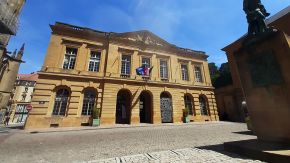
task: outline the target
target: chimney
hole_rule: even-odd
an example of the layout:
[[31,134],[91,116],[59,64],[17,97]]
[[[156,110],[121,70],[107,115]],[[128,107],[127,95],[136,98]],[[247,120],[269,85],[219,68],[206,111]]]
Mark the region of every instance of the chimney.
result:
[[25,44],[23,44],[20,50],[17,55],[16,59],[21,60],[24,53],[24,50]]

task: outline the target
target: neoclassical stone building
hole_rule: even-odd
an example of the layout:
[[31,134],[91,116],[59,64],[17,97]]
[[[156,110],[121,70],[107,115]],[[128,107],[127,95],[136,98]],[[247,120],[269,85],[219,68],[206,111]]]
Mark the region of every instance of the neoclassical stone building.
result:
[[[90,29],[57,22],[55,25],[51,25],[52,33],[45,60],[37,81],[32,101],[33,108],[26,124],[26,128],[62,127],[88,125],[91,123],[91,115],[94,104],[101,109],[101,125],[121,123],[122,124],[151,123],[173,123],[182,122],[183,115],[182,110],[187,107],[190,111],[192,121],[218,121],[216,104],[208,69],[207,56],[204,52],[181,48],[169,43],[148,31],[141,31],[122,33],[103,32]],[[153,67],[149,76],[141,76],[137,75],[135,69],[141,66]]]

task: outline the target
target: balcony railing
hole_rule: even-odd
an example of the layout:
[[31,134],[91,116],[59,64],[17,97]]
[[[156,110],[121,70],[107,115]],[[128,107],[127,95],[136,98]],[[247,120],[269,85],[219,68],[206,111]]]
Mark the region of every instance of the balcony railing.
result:
[[15,35],[18,27],[18,15],[16,15],[14,9],[7,5],[7,3],[0,3],[0,33],[8,34],[13,35]]
[[120,77],[123,78],[130,78],[130,75],[128,74],[120,74]]
[[150,76],[142,76],[142,79],[145,81],[149,81],[150,80]]

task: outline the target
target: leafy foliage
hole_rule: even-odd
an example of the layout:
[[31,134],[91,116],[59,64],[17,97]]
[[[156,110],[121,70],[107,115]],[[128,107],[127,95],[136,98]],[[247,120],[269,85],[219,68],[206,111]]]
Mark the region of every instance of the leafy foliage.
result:
[[230,70],[228,62],[227,63],[223,63],[219,69],[218,68],[215,64],[216,63],[209,63],[209,70],[211,75],[211,79],[214,87],[217,88],[219,88],[233,84],[232,83],[232,79]]
[[186,108],[184,109],[183,110],[183,116],[186,117],[189,115],[189,110],[190,109]]
[[218,68],[215,63],[211,62],[213,63],[210,63],[208,64],[211,78],[212,83],[216,83],[215,82],[220,75],[220,73],[218,69]]

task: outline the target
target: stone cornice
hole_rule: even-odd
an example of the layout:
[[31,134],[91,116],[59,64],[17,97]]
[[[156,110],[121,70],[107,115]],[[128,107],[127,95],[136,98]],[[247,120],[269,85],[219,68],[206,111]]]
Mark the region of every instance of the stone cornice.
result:
[[63,79],[64,78],[69,78],[74,79],[72,78],[79,79],[87,79],[106,82],[109,83],[114,82],[121,83],[123,82],[128,84],[149,85],[155,85],[167,87],[178,87],[182,88],[201,89],[205,89],[212,90],[215,88],[211,86],[205,86],[191,85],[179,83],[166,82],[158,81],[151,81],[137,80],[125,78],[124,79],[120,78],[108,77],[98,77],[94,76],[90,77],[90,76],[77,75],[60,73],[54,73],[39,71],[40,72],[36,72],[41,76],[41,75],[52,76],[57,76]]
[[[82,27],[79,27],[67,24],[57,22],[55,25],[50,25],[52,30],[52,34],[56,35],[60,35],[83,39],[93,41],[101,42],[105,43],[109,41],[111,43],[121,45],[138,48],[140,51],[144,51],[148,49],[167,53],[185,57],[190,58],[194,58],[203,60],[207,60],[208,56],[203,52],[199,51],[195,51],[190,49],[181,48],[171,44],[163,40],[149,31],[142,31],[123,33],[104,32],[91,29]],[[142,41],[130,38],[125,38],[128,36],[133,34],[137,34],[137,36],[141,35],[142,36],[146,35],[147,40],[142,40]],[[150,38],[149,40],[148,42],[148,38]]]
[[68,46],[78,47],[82,46],[83,43],[81,42],[75,41],[64,39],[62,39],[62,44],[66,44],[64,45]]

